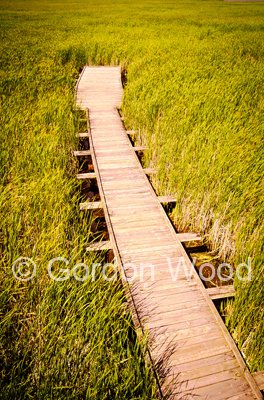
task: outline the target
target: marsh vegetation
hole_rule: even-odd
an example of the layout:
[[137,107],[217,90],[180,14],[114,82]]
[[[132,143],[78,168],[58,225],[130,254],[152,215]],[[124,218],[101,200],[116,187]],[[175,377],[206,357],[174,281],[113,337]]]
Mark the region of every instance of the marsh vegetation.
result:
[[[155,399],[156,387],[144,357],[144,341],[136,339],[131,317],[124,307],[125,302],[122,285],[101,280],[80,282],[71,279],[58,283],[48,278],[47,265],[52,258],[60,256],[70,260],[70,264],[100,262],[97,257],[85,253],[84,245],[89,239],[91,224],[77,209],[82,195],[80,184],[75,180],[77,166],[72,154],[79,144],[74,134],[81,130],[79,114],[74,109],[74,90],[77,78],[84,65],[121,65],[126,80],[122,110],[126,127],[140,132],[139,142],[151,148],[145,158],[145,164],[157,167],[158,173],[153,183],[158,194],[173,194],[178,198],[172,217],[179,229],[201,232],[216,256],[235,264],[252,260],[253,278],[250,283],[235,281],[237,292],[235,300],[226,308],[228,328],[245,356],[251,371],[264,369],[264,337],[263,226],[264,84],[263,70],[264,54],[264,4],[193,0],[172,2],[152,0],[147,2],[102,0],[99,4],[89,0],[56,2],[52,1],[1,1],[1,67],[0,212],[0,248],[1,254],[0,287],[0,316],[1,398],[77,399]],[[37,274],[30,282],[14,281],[11,268],[14,261],[23,256],[31,258],[37,263]]]

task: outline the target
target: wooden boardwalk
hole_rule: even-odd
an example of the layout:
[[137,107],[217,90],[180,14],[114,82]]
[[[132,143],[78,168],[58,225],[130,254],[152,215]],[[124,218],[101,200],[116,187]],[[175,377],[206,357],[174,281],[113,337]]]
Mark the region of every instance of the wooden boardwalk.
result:
[[[182,245],[180,235],[176,234],[158,198],[155,194],[129,140],[116,107],[120,106],[123,92],[119,67],[85,67],[78,82],[76,90],[77,104],[83,109],[89,109],[90,128],[90,149],[101,198],[112,246],[120,267],[128,278],[135,278],[131,283],[131,304],[136,322],[144,332],[147,328],[151,337],[150,356],[155,366],[161,359],[167,371],[161,385],[160,390],[163,397],[170,389],[172,394],[180,393],[179,398],[219,399],[263,399],[262,395],[256,382],[246,367],[244,362],[197,273],[194,271],[191,279],[187,279],[183,265],[189,270],[193,267]],[[180,265],[177,279],[173,282],[169,262],[173,270]]]

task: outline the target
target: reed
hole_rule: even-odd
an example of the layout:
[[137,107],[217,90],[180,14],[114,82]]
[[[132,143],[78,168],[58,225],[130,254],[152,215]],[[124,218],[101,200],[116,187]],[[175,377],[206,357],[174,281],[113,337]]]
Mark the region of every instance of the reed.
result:
[[[101,280],[78,282],[73,278],[61,283],[52,281],[47,274],[48,261],[59,256],[70,260],[70,270],[77,262],[101,262],[84,253],[83,246],[90,236],[90,225],[78,209],[80,190],[75,178],[77,168],[71,152],[79,146],[74,133],[79,130],[79,115],[74,109],[74,87],[83,65],[121,65],[126,81],[122,110],[126,127],[140,132],[139,140],[151,149],[144,160],[147,166],[151,163],[158,168],[158,177],[154,184],[158,194],[172,194],[177,196],[177,204],[173,217],[179,229],[200,231],[219,256],[237,265],[251,257],[254,277],[250,285],[236,282],[237,294],[235,301],[229,308],[228,326],[243,353],[252,371],[264,368],[263,317],[263,148],[263,20],[264,8],[262,3],[232,3],[217,1],[181,1],[174,4],[164,0],[141,3],[134,0],[127,2],[104,0],[99,5],[89,0],[60,2],[18,1],[1,3],[1,62],[0,205],[1,288],[0,293],[0,344],[2,371],[1,378],[2,398],[36,398],[153,399],[156,390],[151,371],[145,363],[143,341],[136,339],[130,314],[124,312],[124,296],[122,286]],[[31,257],[37,263],[37,276],[31,281],[23,283],[14,280],[11,270],[12,263],[21,256]]]

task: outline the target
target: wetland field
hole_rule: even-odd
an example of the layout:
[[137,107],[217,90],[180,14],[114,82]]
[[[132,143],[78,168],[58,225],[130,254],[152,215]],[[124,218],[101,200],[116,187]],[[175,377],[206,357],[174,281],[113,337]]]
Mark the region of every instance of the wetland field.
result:
[[[92,234],[92,222],[87,214],[79,211],[81,188],[76,179],[78,166],[72,154],[79,145],[75,133],[81,131],[80,112],[75,109],[74,98],[75,85],[84,65],[121,65],[124,87],[124,95],[121,111],[126,129],[138,131],[137,143],[149,146],[143,163],[158,170],[153,184],[158,195],[174,195],[178,199],[170,217],[180,231],[199,232],[210,250],[213,258],[237,265],[251,258],[252,280],[244,282],[235,279],[236,297],[224,307],[226,324],[252,372],[264,370],[264,193],[264,2],[225,2],[221,0],[155,0],[142,2],[134,0],[65,0],[60,2],[55,0],[4,1],[0,3],[1,64],[0,69],[1,135],[0,144],[0,366],[0,399],[157,399],[157,388],[152,371],[146,362],[146,337],[137,338],[130,313],[127,309],[121,282],[106,282],[99,274],[95,281],[88,279],[84,282],[71,279],[59,282],[50,279],[47,270],[48,261],[56,257],[63,257],[70,261],[69,269],[78,263],[102,262],[100,256],[84,252],[84,245]],[[37,270],[34,279],[23,282],[13,278],[12,265],[19,257],[28,257],[36,262]]]

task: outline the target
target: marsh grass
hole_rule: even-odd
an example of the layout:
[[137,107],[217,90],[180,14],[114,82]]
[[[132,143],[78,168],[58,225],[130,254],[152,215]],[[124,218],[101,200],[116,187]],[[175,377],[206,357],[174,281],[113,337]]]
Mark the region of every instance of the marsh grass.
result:
[[[83,261],[91,270],[92,262],[105,263],[105,256],[86,254],[84,245],[91,239],[91,227],[95,222],[88,214],[79,212],[79,203],[82,199],[81,186],[75,177],[78,166],[72,155],[73,150],[78,148],[78,140],[74,133],[86,130],[85,122],[79,121],[83,114],[74,107],[74,86],[82,65],[87,61],[81,45],[59,44],[61,39],[51,38],[49,28],[56,18],[51,8],[49,13],[41,8],[49,7],[47,3],[39,3],[39,9],[28,9],[29,3],[18,2],[2,4],[4,13],[2,39],[4,35],[1,71],[2,78],[1,91],[1,171],[0,175],[1,189],[0,201],[1,213],[0,247],[1,251],[0,300],[0,358],[1,370],[0,383],[2,399],[109,399],[140,398],[155,399],[156,387],[151,369],[145,363],[146,338],[137,339],[131,316],[127,309],[124,292],[120,282],[109,282],[103,279],[99,268],[95,281],[90,276],[85,282],[79,282],[71,275],[74,265]],[[14,261],[22,256],[31,258],[37,264],[37,275],[28,282],[21,282],[14,279],[11,268]],[[63,257],[69,261],[70,279],[60,282],[52,280],[47,273],[48,262],[55,257]],[[58,274],[60,268],[66,268],[64,262],[56,263],[54,275]]]
[[[90,265],[93,260],[83,251],[83,245],[89,240],[90,224],[78,211],[81,189],[75,178],[77,166],[71,152],[79,147],[75,132],[85,129],[79,122],[81,114],[74,110],[74,87],[82,67],[89,63],[95,65],[120,65],[126,74],[122,111],[127,129],[136,129],[138,144],[147,144],[150,149],[144,162],[158,167],[158,175],[154,184],[158,194],[173,194],[178,197],[173,219],[182,229],[200,231],[220,256],[236,264],[247,260],[251,255],[254,278],[248,285],[236,281],[237,296],[229,311],[228,324],[235,339],[243,351],[252,371],[263,368],[263,224],[263,87],[263,3],[225,3],[221,1],[181,1],[174,4],[163,1],[140,2],[102,1],[99,5],[89,1],[68,2],[19,1],[1,3],[1,93],[0,181],[1,227],[0,232],[1,266],[0,314],[1,385],[3,398],[63,398],[120,399],[155,398],[155,385],[144,358],[144,347],[135,337],[129,313],[123,313],[124,298],[121,286],[101,281],[80,283],[72,279],[59,283],[48,279],[46,269],[50,259],[59,256],[69,259],[71,267],[81,261]],[[16,282],[11,274],[12,262],[22,255],[34,259],[38,267],[37,276],[28,283]]]

